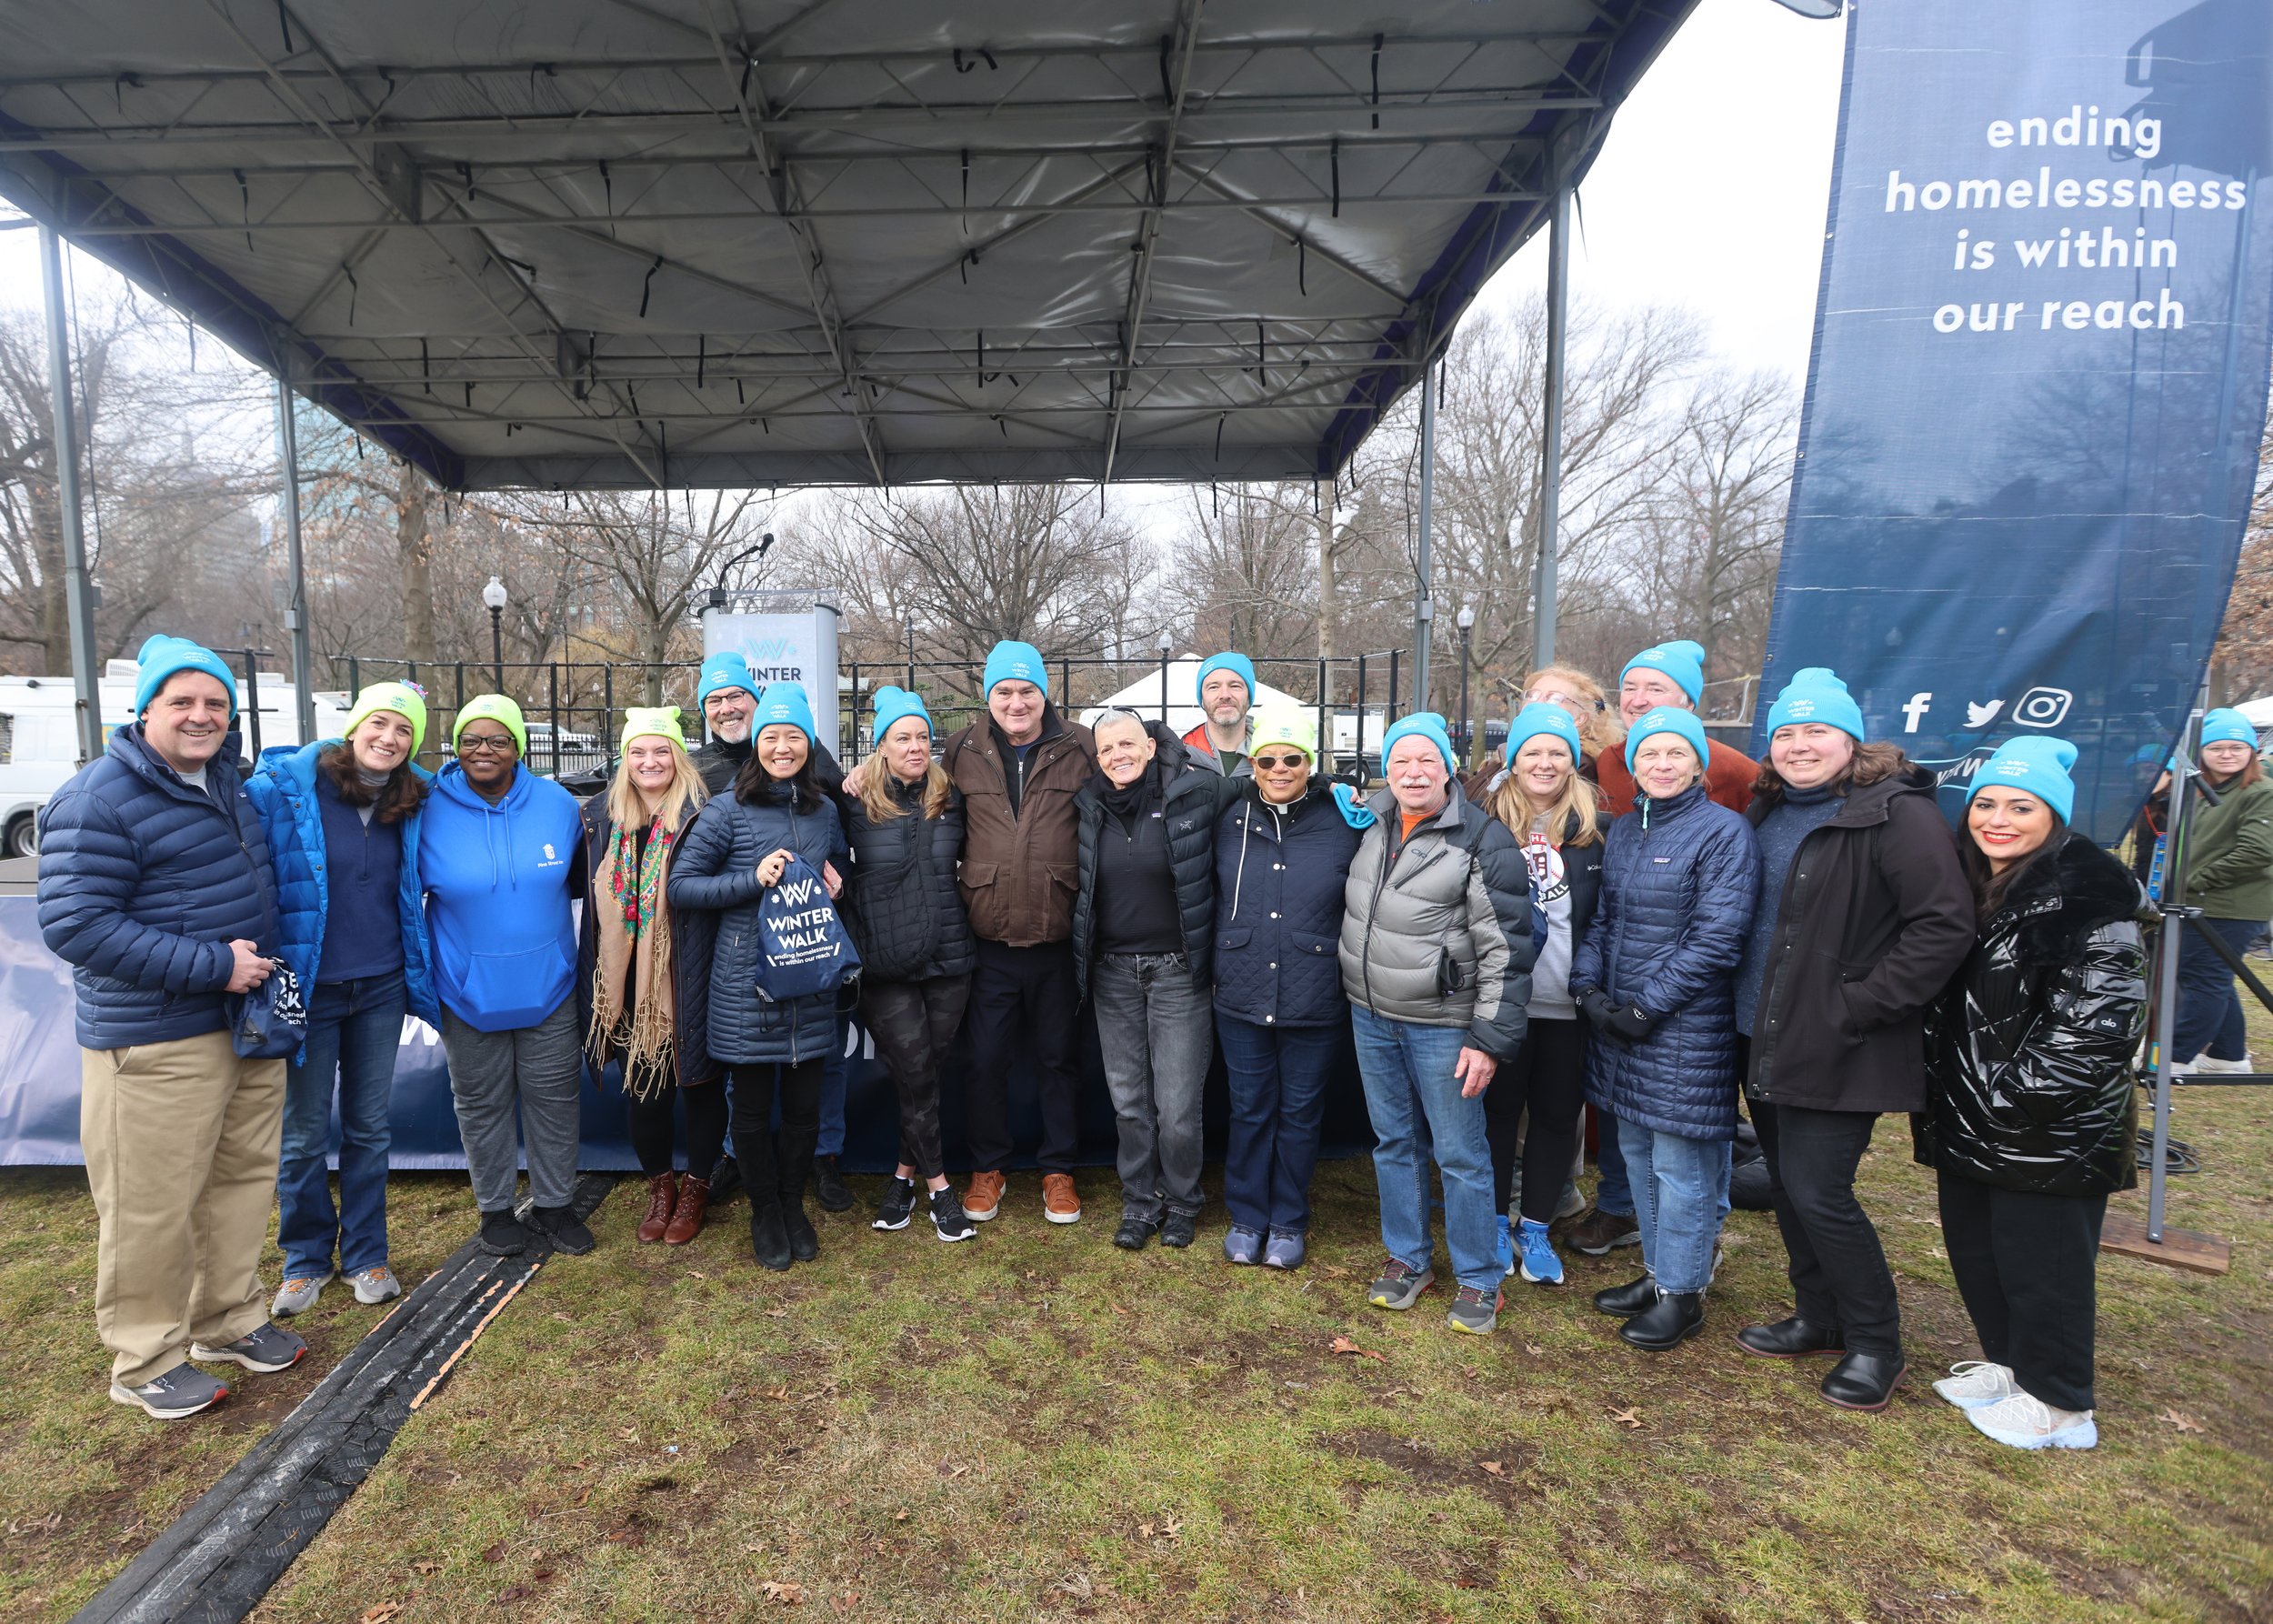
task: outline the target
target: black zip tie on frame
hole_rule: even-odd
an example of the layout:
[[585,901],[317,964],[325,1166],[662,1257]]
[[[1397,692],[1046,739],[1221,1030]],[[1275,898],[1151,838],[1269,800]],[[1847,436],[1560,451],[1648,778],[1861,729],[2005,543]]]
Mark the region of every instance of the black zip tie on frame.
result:
[[1384,34],[1377,33],[1374,37],[1371,56],[1371,105],[1376,109],[1371,115],[1371,126],[1375,131],[1380,128],[1377,108],[1380,101],[1379,65],[1385,37]]
[[1225,425],[1227,420],[1227,412],[1220,413],[1215,440],[1214,459],[1219,463],[1221,456],[1221,449]]
[[698,333],[697,366],[696,386],[699,390],[705,386],[706,366],[706,336]]
[[248,253],[255,252],[253,237],[249,228],[250,209],[248,179],[244,169],[238,168],[232,171],[240,189],[244,223],[246,228],[245,238]]
[[637,316],[644,320],[647,316],[653,276],[665,265],[665,256],[659,254],[653,260],[643,280],[642,296]]
[[350,302],[347,316],[347,324],[351,328],[355,325],[356,306],[359,291],[359,286],[351,266],[343,262],[341,268],[342,274],[350,287]]
[[1338,218],[1341,197],[1341,186],[1339,155],[1339,137],[1336,136],[1330,141],[1329,156],[1331,182],[1331,217]]
[[288,12],[284,0],[277,0],[277,15],[283,40],[284,50],[286,57],[295,54]]
[[422,386],[425,394],[432,396],[432,389],[429,346],[427,338],[421,336],[420,341],[420,351]]

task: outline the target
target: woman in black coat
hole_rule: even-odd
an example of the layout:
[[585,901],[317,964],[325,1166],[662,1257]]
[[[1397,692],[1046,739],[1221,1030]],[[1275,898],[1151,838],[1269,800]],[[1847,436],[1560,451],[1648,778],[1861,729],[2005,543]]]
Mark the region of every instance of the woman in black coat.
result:
[[896,1087],[900,1127],[899,1162],[880,1202],[872,1227],[887,1231],[907,1228],[923,1182],[936,1237],[945,1243],[969,1239],[976,1231],[945,1175],[939,1125],[939,1082],[942,1062],[964,1016],[976,962],[976,947],[955,878],[965,830],[962,797],[932,754],[932,723],[920,697],[889,685],[877,690],[873,731],[876,747],[858,795],[839,795],[852,856],[846,916],[863,960],[859,1001],[865,1024]]
[[1825,667],[1798,671],[1769,712],[1770,748],[1748,813],[1762,850],[1761,893],[1737,981],[1737,1028],[1747,1038],[1746,1093],[1766,1162],[1770,1198],[1787,1249],[1796,1313],[1776,1324],[1745,1326],[1736,1338],[1743,1350],[1765,1358],[1837,1357],[1819,1390],[1836,1407],[1882,1410],[1905,1373],[1897,1290],[1876,1230],[1854,1195],[1854,1180],[1880,1112],[1914,1112],[1925,1103],[1921,1014],[1962,962],[1973,940],[1973,905],[1935,798],[1934,779],[1891,744],[1864,742],[1861,713],[1839,679]]
[[1918,1160],[1937,1170],[1944,1246],[1985,1356],[1934,1386],[1986,1436],[2012,1447],[2088,1449],[2097,1443],[2093,1393],[2096,1255],[2108,1194],[2136,1184],[2136,1094],[2131,1067],[2146,1016],[2146,961],[2137,918],[2144,897],[2132,876],[2084,836],[2068,830],[2074,745],[2041,736],[2009,740],[1974,777],[1958,854],[1977,899],[1978,937],[1956,979],[1929,1010],[1926,1030],[1929,1088],[1928,1108],[1912,1119]]

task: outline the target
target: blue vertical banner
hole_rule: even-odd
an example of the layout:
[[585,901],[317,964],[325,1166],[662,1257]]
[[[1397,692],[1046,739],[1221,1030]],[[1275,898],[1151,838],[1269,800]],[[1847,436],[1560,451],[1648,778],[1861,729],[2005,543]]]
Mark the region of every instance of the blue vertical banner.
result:
[[1851,9],[1838,147],[1800,448],[1763,675],[1767,696],[1803,666],[1834,667],[1860,700],[1871,737],[1893,739],[1941,776],[1952,813],[1973,770],[2003,739],[2033,730],[2078,745],[2076,826],[2106,843],[2118,839],[2166,757],[2202,681],[2233,578],[2266,420],[2273,296],[2273,0],[2209,0],[2182,7],[2140,0],[1859,0]]

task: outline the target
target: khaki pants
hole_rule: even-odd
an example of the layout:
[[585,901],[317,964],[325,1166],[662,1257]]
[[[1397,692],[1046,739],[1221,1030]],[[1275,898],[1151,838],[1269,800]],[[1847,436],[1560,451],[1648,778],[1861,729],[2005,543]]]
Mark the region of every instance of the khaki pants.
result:
[[268,1318],[257,1268],[276,1184],[285,1073],[285,1060],[242,1060],[225,1031],[114,1050],[82,1050],[82,1146],[99,1222],[95,1308],[98,1334],[114,1354],[113,1378],[127,1387],[143,1384],[183,1363],[193,1341],[221,1345],[251,1332]]

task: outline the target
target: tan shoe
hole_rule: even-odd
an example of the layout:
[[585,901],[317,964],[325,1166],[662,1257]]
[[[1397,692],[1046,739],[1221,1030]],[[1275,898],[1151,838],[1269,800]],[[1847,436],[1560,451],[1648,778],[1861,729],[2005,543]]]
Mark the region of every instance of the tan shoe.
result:
[[989,1222],[996,1217],[1005,1187],[1005,1177],[998,1171],[974,1172],[961,1203],[965,1215],[976,1222]]
[[692,1241],[704,1228],[710,1194],[708,1181],[689,1175],[681,1178],[676,1205],[663,1237],[666,1245],[684,1245]]
[[1074,1178],[1067,1174],[1046,1174],[1043,1181],[1045,1218],[1053,1224],[1070,1224],[1080,1220],[1081,1209]]
[[675,1172],[667,1171],[651,1178],[649,1200],[646,1213],[636,1229],[636,1238],[639,1242],[653,1243],[663,1240],[678,1198],[677,1179]]

